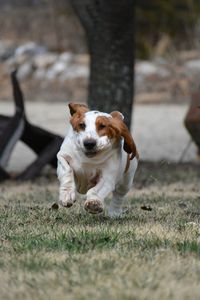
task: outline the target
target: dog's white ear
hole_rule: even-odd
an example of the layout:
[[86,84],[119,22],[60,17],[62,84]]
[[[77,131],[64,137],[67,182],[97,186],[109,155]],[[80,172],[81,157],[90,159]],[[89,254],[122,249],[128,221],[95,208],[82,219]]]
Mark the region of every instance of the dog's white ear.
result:
[[118,119],[122,121],[124,120],[124,117],[122,113],[118,111],[114,111],[109,114],[114,118]]
[[83,113],[89,111],[89,107],[88,109],[87,105],[83,104],[69,103],[68,105],[70,112],[71,116],[72,116],[77,112],[81,112]]

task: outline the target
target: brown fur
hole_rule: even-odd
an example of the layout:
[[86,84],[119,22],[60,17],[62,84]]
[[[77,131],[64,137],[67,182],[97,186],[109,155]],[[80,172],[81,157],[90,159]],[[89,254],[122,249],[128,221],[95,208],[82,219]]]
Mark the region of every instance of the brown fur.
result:
[[[96,129],[99,136],[108,136],[108,138],[116,138],[114,139],[119,140],[120,138],[120,131],[117,127],[113,126],[113,119],[111,118],[106,117],[102,116],[98,116],[96,120]],[[103,125],[104,127],[101,126]]]
[[80,113],[84,113],[90,110],[88,108],[85,104],[81,104],[69,103],[68,105],[70,112],[70,113],[72,117],[75,113],[79,112]]
[[94,185],[95,187],[96,185],[99,181],[101,177],[101,170],[97,170],[96,174],[93,178],[92,177],[90,181],[93,188]]
[[[122,114],[121,113],[117,111],[112,111],[111,114],[112,118],[108,118],[103,116],[97,117],[96,122],[96,129],[99,136],[104,136],[105,134],[109,138],[115,139],[117,143],[120,139],[120,137],[124,137],[124,149],[129,155],[130,153],[130,160],[136,157],[139,159],[139,156],[137,151],[136,146],[130,132],[129,131],[123,120]],[[74,130],[78,132],[82,130],[84,130],[85,129],[81,127],[84,122],[84,114],[88,111],[89,111],[88,107],[84,104],[81,104],[69,103],[69,107],[71,115],[72,116],[70,122]]]
[[[129,159],[133,159],[136,156],[138,159],[138,155],[137,151],[136,146],[130,132],[129,131],[127,127],[123,121],[121,114],[118,112],[113,112],[112,114],[111,112],[112,118],[102,117],[104,116],[98,117],[97,116],[96,123],[96,129],[100,137],[105,135],[109,137],[109,138],[113,138],[117,141],[119,141],[120,137],[124,137],[124,150],[129,154],[131,154]],[[102,127],[103,124],[106,127]]]
[[81,124],[84,124],[84,116],[85,112],[89,111],[88,107],[86,105],[82,104],[69,103],[69,107],[70,113],[72,117],[71,116],[70,122],[74,130],[78,132],[82,130],[84,130],[85,129],[81,127]]
[[120,120],[123,121],[123,116],[120,112],[116,111],[111,112],[110,114],[112,117]]

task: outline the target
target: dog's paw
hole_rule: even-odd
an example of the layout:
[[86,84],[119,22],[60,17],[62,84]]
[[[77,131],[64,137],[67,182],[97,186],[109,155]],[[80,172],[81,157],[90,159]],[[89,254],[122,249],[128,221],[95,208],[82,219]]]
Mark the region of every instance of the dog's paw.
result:
[[66,192],[62,192],[62,194],[60,194],[60,196],[59,203],[64,207],[70,208],[68,207],[70,207],[75,203],[76,199],[76,195],[75,191],[70,191]]
[[109,207],[108,210],[108,216],[112,218],[117,218],[121,217],[123,212],[122,208],[114,209],[111,207]]
[[86,211],[92,214],[99,214],[103,212],[104,206],[103,208],[103,204],[100,200],[96,199],[89,199],[91,200],[86,200],[84,204],[84,207]]

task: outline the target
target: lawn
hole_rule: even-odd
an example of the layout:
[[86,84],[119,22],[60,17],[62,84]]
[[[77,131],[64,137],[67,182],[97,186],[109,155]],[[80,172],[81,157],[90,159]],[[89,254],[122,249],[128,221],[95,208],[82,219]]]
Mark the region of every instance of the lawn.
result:
[[57,199],[58,184],[54,174],[46,173],[34,182],[21,183],[9,182],[0,185],[0,299],[5,300],[12,299],[54,299],[149,299],[199,299],[200,290],[200,169],[198,165],[176,165],[163,162],[159,164],[147,163],[141,163],[136,176],[135,187],[129,194],[124,215],[118,219],[110,219],[105,215],[93,216],[86,213],[80,201],[70,209],[59,208],[58,210],[50,208]]

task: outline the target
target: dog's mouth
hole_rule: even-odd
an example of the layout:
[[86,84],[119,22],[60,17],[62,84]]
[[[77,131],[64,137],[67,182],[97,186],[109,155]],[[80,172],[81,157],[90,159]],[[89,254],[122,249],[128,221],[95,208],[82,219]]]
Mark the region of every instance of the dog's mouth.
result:
[[90,158],[94,157],[99,153],[96,151],[87,151],[86,150],[85,155]]
[[106,149],[99,149],[95,148],[94,150],[90,150],[84,151],[85,156],[89,157],[87,158],[92,158],[98,156],[99,155],[103,155],[101,154],[105,153]]

